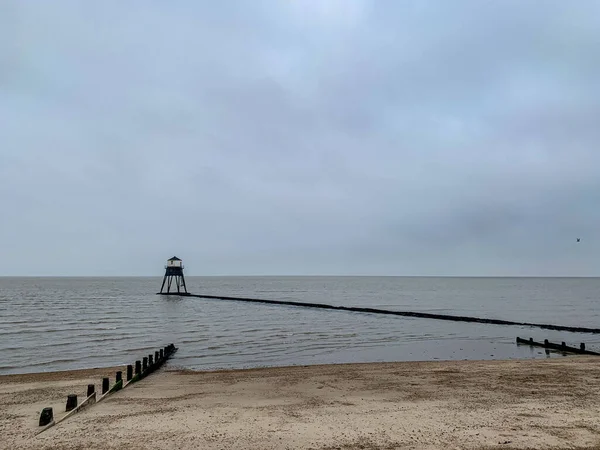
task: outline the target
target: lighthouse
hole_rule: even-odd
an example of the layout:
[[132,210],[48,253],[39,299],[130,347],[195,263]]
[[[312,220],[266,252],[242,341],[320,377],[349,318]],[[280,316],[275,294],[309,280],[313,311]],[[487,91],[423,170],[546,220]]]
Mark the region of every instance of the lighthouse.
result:
[[[171,287],[174,279],[177,289],[177,293],[179,294],[183,293],[188,294],[185,282],[183,271],[184,267],[181,259],[175,256],[167,260],[167,264],[165,267],[165,273],[161,287],[160,294],[164,293],[169,294],[171,293]],[[166,292],[163,291],[165,287],[165,282],[167,286]]]

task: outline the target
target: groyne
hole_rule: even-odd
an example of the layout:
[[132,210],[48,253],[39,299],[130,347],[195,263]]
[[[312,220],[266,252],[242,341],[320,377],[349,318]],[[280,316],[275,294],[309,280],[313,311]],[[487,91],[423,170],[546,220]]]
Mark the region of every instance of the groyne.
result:
[[156,295],[163,295],[189,297],[229,301],[300,307],[353,312],[375,314],[409,317],[426,319],[450,321],[478,323],[498,325],[530,327],[552,330],[579,333],[585,333],[600,334],[600,328],[595,328],[572,326],[539,323],[512,321],[508,320],[444,314],[408,311],[402,311],[374,308],[342,306],[319,303],[278,300],[212,295],[184,293],[159,293]]

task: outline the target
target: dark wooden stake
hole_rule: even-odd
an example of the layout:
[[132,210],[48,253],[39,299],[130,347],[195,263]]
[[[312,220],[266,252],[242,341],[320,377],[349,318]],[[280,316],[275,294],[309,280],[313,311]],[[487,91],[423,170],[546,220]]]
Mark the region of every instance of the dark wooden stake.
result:
[[88,397],[94,393],[95,391],[95,385],[93,384],[88,384],[87,389],[87,396],[85,397]]
[[66,406],[65,411],[68,412],[76,408],[78,403],[77,399],[77,395],[73,394],[69,394],[67,398]]
[[109,378],[105,377],[102,381],[102,395],[106,394],[108,392],[109,388]]
[[126,380],[129,381],[132,379],[133,375],[133,369],[132,365],[127,365],[126,378],[127,376]]
[[49,424],[53,421],[53,409],[50,407],[45,407],[47,408],[43,408],[42,413],[41,411],[39,422],[39,426],[45,426]]

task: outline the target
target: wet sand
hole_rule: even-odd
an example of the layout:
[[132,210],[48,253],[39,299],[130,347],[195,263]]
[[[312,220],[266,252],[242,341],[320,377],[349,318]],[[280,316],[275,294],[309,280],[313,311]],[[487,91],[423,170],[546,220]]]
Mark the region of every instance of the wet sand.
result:
[[63,414],[67,393],[77,393],[83,400],[87,384],[94,381],[99,390],[101,377],[109,375],[113,381],[115,368],[0,377],[0,449],[256,449],[453,449],[600,448],[600,358],[581,356],[546,360],[377,363],[276,368],[212,372],[160,371],[92,406],[36,437],[38,414],[43,406],[53,406],[57,417]]

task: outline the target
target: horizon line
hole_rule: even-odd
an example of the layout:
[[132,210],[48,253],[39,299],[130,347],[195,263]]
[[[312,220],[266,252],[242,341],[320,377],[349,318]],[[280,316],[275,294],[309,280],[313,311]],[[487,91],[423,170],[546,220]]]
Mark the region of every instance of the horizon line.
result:
[[[295,278],[354,278],[352,277],[361,278],[600,278],[600,275],[390,275],[356,274],[358,275],[340,274],[286,274],[236,275],[191,275],[187,274],[186,278],[282,278],[286,277]],[[0,278],[162,278],[164,274],[159,275],[0,275]]]

